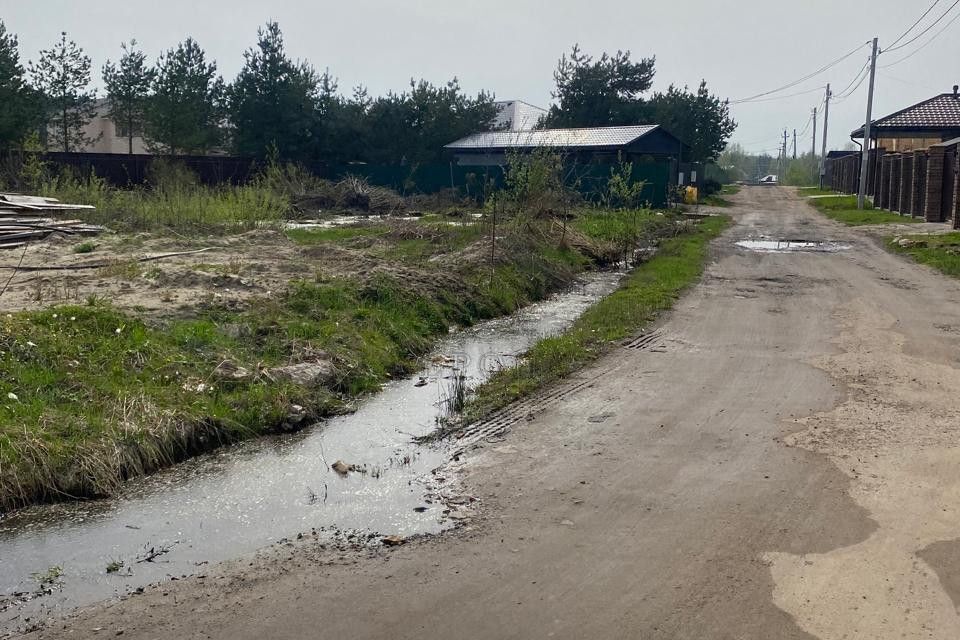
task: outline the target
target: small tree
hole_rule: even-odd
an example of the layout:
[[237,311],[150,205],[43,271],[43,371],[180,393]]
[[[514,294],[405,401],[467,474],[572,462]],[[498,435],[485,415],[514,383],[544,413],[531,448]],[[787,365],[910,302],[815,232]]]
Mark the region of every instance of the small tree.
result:
[[38,100],[35,93],[26,82],[24,69],[20,62],[17,37],[7,31],[4,23],[0,20],[0,106],[0,149],[7,150],[22,144],[24,140],[40,121]]
[[36,64],[31,62],[29,66],[34,85],[43,97],[47,119],[48,146],[68,152],[74,149],[92,144],[98,140],[87,135],[85,128],[96,114],[95,106],[96,92],[88,89],[91,77],[91,60],[75,42],[67,39],[67,33],[62,31],[60,41],[50,49],[40,51],[40,56]]
[[109,114],[114,123],[122,126],[120,130],[128,140],[128,153],[133,155],[133,139],[137,131],[142,131],[147,97],[156,72],[147,66],[145,53],[136,49],[136,40],[131,40],[129,44],[125,43],[121,45],[123,52],[119,61],[119,66],[108,60],[104,66],[102,72],[109,100]]
[[155,75],[152,85],[153,93],[148,100],[145,112],[145,131],[148,148],[155,152],[171,154],[180,153],[204,153],[216,147],[222,142],[221,122],[224,87],[222,79],[218,76],[215,62],[207,62],[203,51],[194,39],[188,38],[184,42],[162,54],[155,67]]

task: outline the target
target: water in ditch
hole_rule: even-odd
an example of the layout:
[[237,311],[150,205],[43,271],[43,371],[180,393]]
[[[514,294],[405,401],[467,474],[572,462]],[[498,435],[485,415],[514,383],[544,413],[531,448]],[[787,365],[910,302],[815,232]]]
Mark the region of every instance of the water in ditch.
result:
[[[24,618],[93,603],[169,577],[197,573],[202,566],[238,557],[313,528],[355,529],[399,536],[437,532],[451,525],[429,482],[431,472],[449,459],[445,446],[417,446],[412,437],[429,433],[444,410],[456,372],[465,374],[468,386],[477,385],[498,368],[509,365],[538,338],[565,330],[589,305],[615,290],[622,273],[604,272],[586,275],[575,287],[512,315],[452,334],[439,345],[426,370],[413,377],[388,383],[381,392],[361,402],[354,414],[332,418],[296,434],[262,438],[226,447],[126,485],[122,493],[113,499],[28,508],[0,519],[0,634],[24,627]],[[36,593],[45,574],[55,585],[51,593],[24,604],[24,593]],[[361,470],[343,476],[330,468],[338,459]],[[152,563],[142,560],[162,550]]]

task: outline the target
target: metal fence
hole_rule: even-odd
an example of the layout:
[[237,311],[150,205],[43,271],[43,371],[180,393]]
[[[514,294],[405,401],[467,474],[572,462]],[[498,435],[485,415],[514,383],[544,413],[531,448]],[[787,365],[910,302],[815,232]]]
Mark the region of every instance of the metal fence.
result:
[[[42,160],[50,166],[70,169],[82,176],[95,175],[116,186],[131,187],[148,183],[152,165],[159,160],[178,164],[192,171],[202,185],[243,184],[254,178],[262,166],[250,158],[222,156],[167,156],[54,152],[41,155]],[[362,176],[372,184],[391,188],[402,194],[431,194],[451,189],[467,197],[482,197],[490,188],[502,188],[505,183],[504,167],[461,166],[453,163],[417,163],[405,165],[373,165],[361,163],[338,165],[300,163],[307,171],[320,178],[338,180],[348,175]],[[654,207],[667,206],[671,180],[671,164],[665,161],[632,162],[632,180],[644,183],[640,199]],[[610,176],[621,167],[615,164],[572,164],[565,168],[568,183],[588,199],[597,200],[605,193]],[[16,172],[24,156],[14,153],[3,156],[7,171]]]

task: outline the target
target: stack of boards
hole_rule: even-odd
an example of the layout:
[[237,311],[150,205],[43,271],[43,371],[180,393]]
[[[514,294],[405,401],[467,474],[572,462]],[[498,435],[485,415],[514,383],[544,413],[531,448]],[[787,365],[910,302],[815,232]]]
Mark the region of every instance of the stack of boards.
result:
[[96,209],[92,206],[62,203],[58,199],[21,195],[0,193],[0,249],[13,249],[22,247],[29,242],[43,239],[55,233],[85,236],[96,235],[105,229],[100,226],[87,224],[78,219],[60,219],[51,216],[77,211]]

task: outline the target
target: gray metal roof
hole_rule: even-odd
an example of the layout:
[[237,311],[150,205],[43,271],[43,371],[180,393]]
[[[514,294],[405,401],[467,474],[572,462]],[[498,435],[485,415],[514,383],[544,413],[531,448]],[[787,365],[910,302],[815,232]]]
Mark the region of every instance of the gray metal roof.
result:
[[475,133],[447,145],[445,149],[456,150],[531,148],[549,147],[558,148],[602,148],[626,146],[657,129],[660,125],[638,125],[632,126],[516,131],[498,131]]

